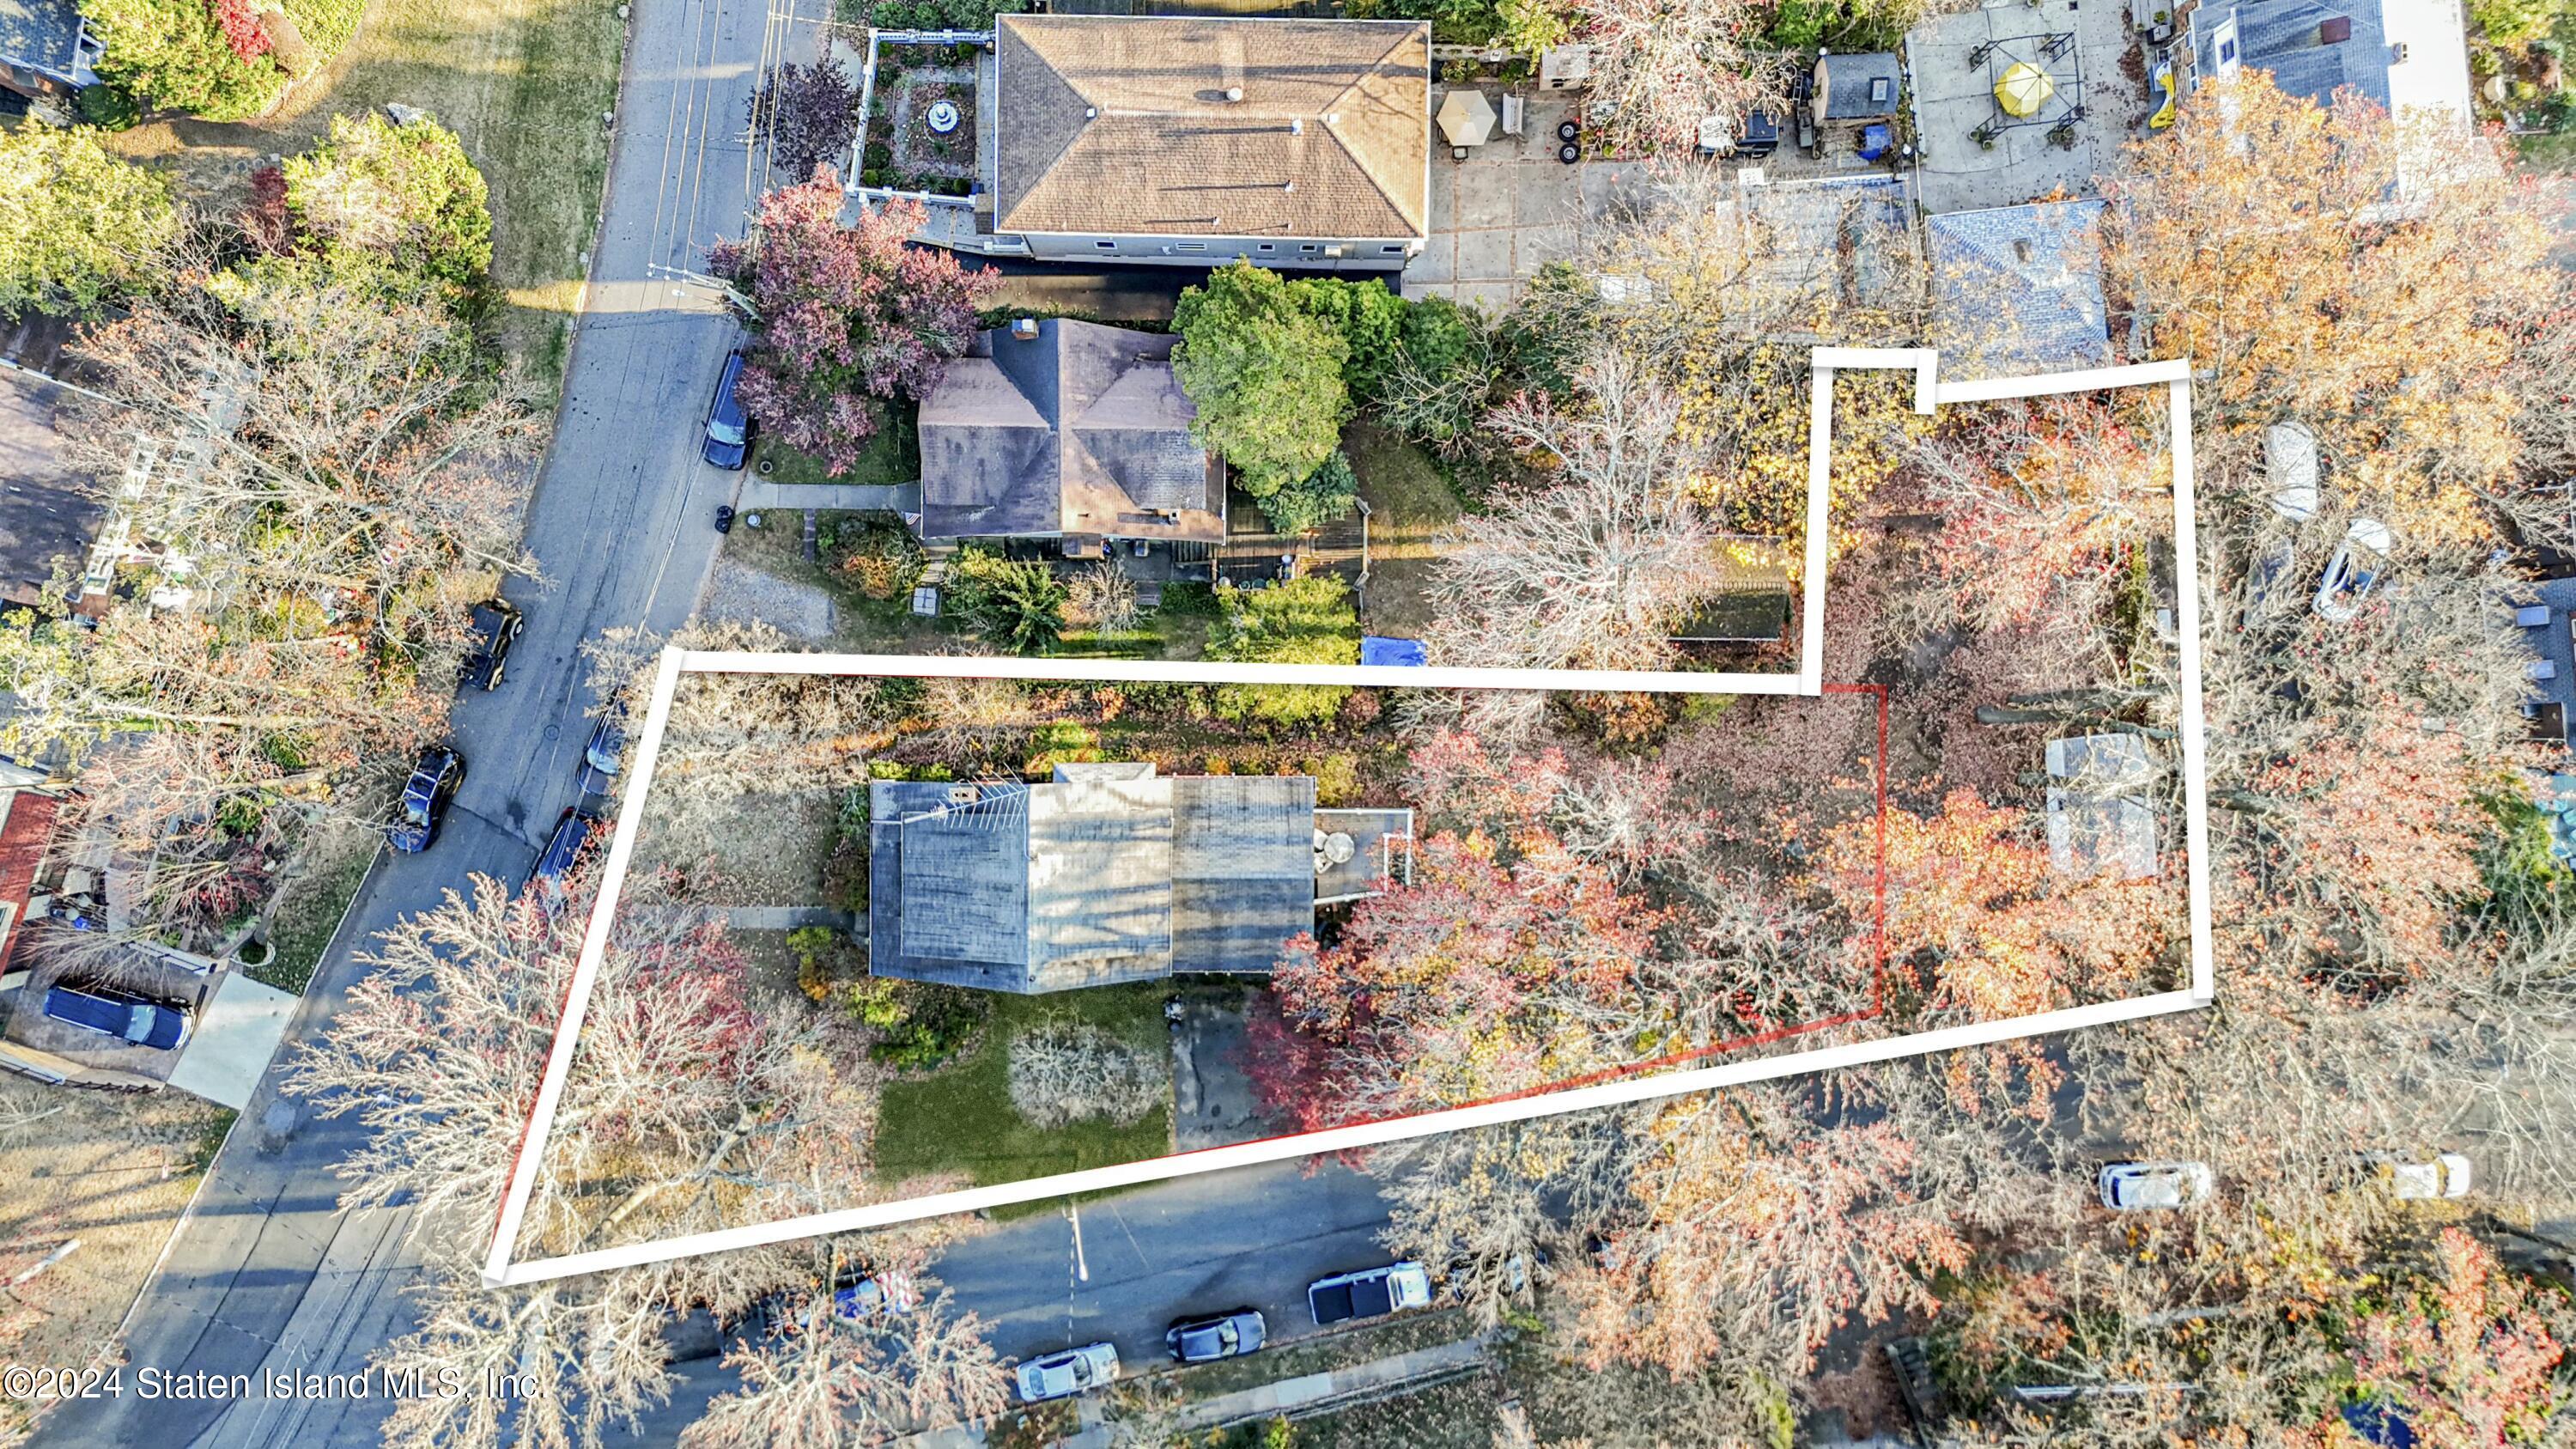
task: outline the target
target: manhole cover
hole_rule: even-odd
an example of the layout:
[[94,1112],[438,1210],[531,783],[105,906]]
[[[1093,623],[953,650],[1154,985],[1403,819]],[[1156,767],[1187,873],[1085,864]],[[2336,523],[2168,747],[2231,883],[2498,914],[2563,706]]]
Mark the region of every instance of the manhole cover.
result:
[[951,102],[942,100],[933,104],[927,111],[926,120],[928,127],[935,135],[949,135],[956,131],[962,119],[959,108]]
[[547,740],[551,741],[558,738],[560,731],[559,725],[550,724],[544,728],[543,737]]

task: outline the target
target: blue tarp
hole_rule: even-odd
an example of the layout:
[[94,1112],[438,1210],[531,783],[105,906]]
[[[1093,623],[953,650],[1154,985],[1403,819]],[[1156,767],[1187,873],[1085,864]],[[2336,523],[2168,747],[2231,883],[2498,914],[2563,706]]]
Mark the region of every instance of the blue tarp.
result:
[[1892,129],[1883,124],[1871,124],[1863,128],[1857,152],[1864,161],[1875,161],[1885,155],[1892,145]]
[[1422,667],[1427,666],[1427,651],[1420,640],[1364,635],[1361,641],[1360,664],[1370,666]]

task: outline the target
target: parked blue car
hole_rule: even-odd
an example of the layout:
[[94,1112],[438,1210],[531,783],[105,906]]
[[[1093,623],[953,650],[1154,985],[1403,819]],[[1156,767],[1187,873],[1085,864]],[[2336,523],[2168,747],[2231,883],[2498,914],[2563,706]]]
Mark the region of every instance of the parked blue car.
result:
[[723,469],[738,470],[746,465],[755,428],[737,397],[737,386],[746,362],[746,354],[738,348],[728,355],[719,379],[705,427],[702,454],[706,462]]
[[187,1012],[177,1007],[153,1002],[104,986],[77,987],[58,985],[48,990],[44,1007],[45,1016],[126,1042],[162,1050],[176,1049],[186,1037],[189,1024]]

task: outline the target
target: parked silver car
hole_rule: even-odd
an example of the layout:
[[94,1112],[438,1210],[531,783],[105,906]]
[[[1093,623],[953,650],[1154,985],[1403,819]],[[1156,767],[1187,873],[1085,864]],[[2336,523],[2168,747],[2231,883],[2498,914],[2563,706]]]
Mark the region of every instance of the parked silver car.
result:
[[1085,1392],[1116,1380],[1121,1369],[1114,1345],[1102,1342],[1049,1354],[1023,1362],[1016,1370],[1017,1389],[1023,1402],[1036,1403]]
[[2425,1160],[2385,1152],[2365,1154],[2364,1160],[2371,1174],[2388,1185],[2392,1195],[2401,1200],[2455,1199],[2468,1195],[2472,1180],[2471,1164],[2463,1154],[2445,1151]]
[[2198,1205],[2210,1196],[2214,1178],[2208,1165],[2198,1162],[2125,1162],[2105,1165],[2096,1177],[2101,1205],[2114,1211],[2178,1210]]
[[2388,556],[2395,544],[2392,532],[2383,522],[2365,517],[2355,517],[2348,526],[2346,536],[2328,562],[2312,605],[2317,615],[2336,622],[2347,622],[2357,617],[2370,594],[2378,587],[2388,568]]

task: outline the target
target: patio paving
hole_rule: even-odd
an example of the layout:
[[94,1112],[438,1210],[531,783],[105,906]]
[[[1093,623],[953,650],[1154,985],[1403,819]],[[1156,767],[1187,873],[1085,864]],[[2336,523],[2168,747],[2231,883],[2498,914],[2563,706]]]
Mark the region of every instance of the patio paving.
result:
[[[1931,19],[1908,34],[1907,51],[1921,155],[1917,198],[1928,212],[1939,213],[2007,206],[2055,195],[2093,195],[2094,177],[2116,166],[2118,148],[2141,128],[2150,109],[2141,81],[2129,75],[2129,57],[2136,44],[2127,7],[2112,0],[2049,0],[2036,5],[2013,1]],[[1971,136],[1985,123],[2005,121],[1992,91],[2002,68],[2017,60],[2039,66],[2055,83],[2056,93],[2032,124],[2011,125],[1997,133],[1989,150]],[[2072,145],[2060,146],[2048,139],[2056,120],[2072,126]],[[2048,50],[2050,36],[2068,37],[2055,55]]]
[[[1631,194],[1649,170],[1642,162],[1559,161],[1556,128],[1570,110],[1566,100],[1530,95],[1522,136],[1497,135],[1462,161],[1454,159],[1446,142],[1435,133],[1431,157],[1429,241],[1403,272],[1402,290],[1409,296],[1439,295],[1464,304],[1480,303],[1499,313],[1546,262],[1568,256],[1578,247],[1585,227]],[[1436,108],[1446,88],[1435,89],[1432,104]]]

